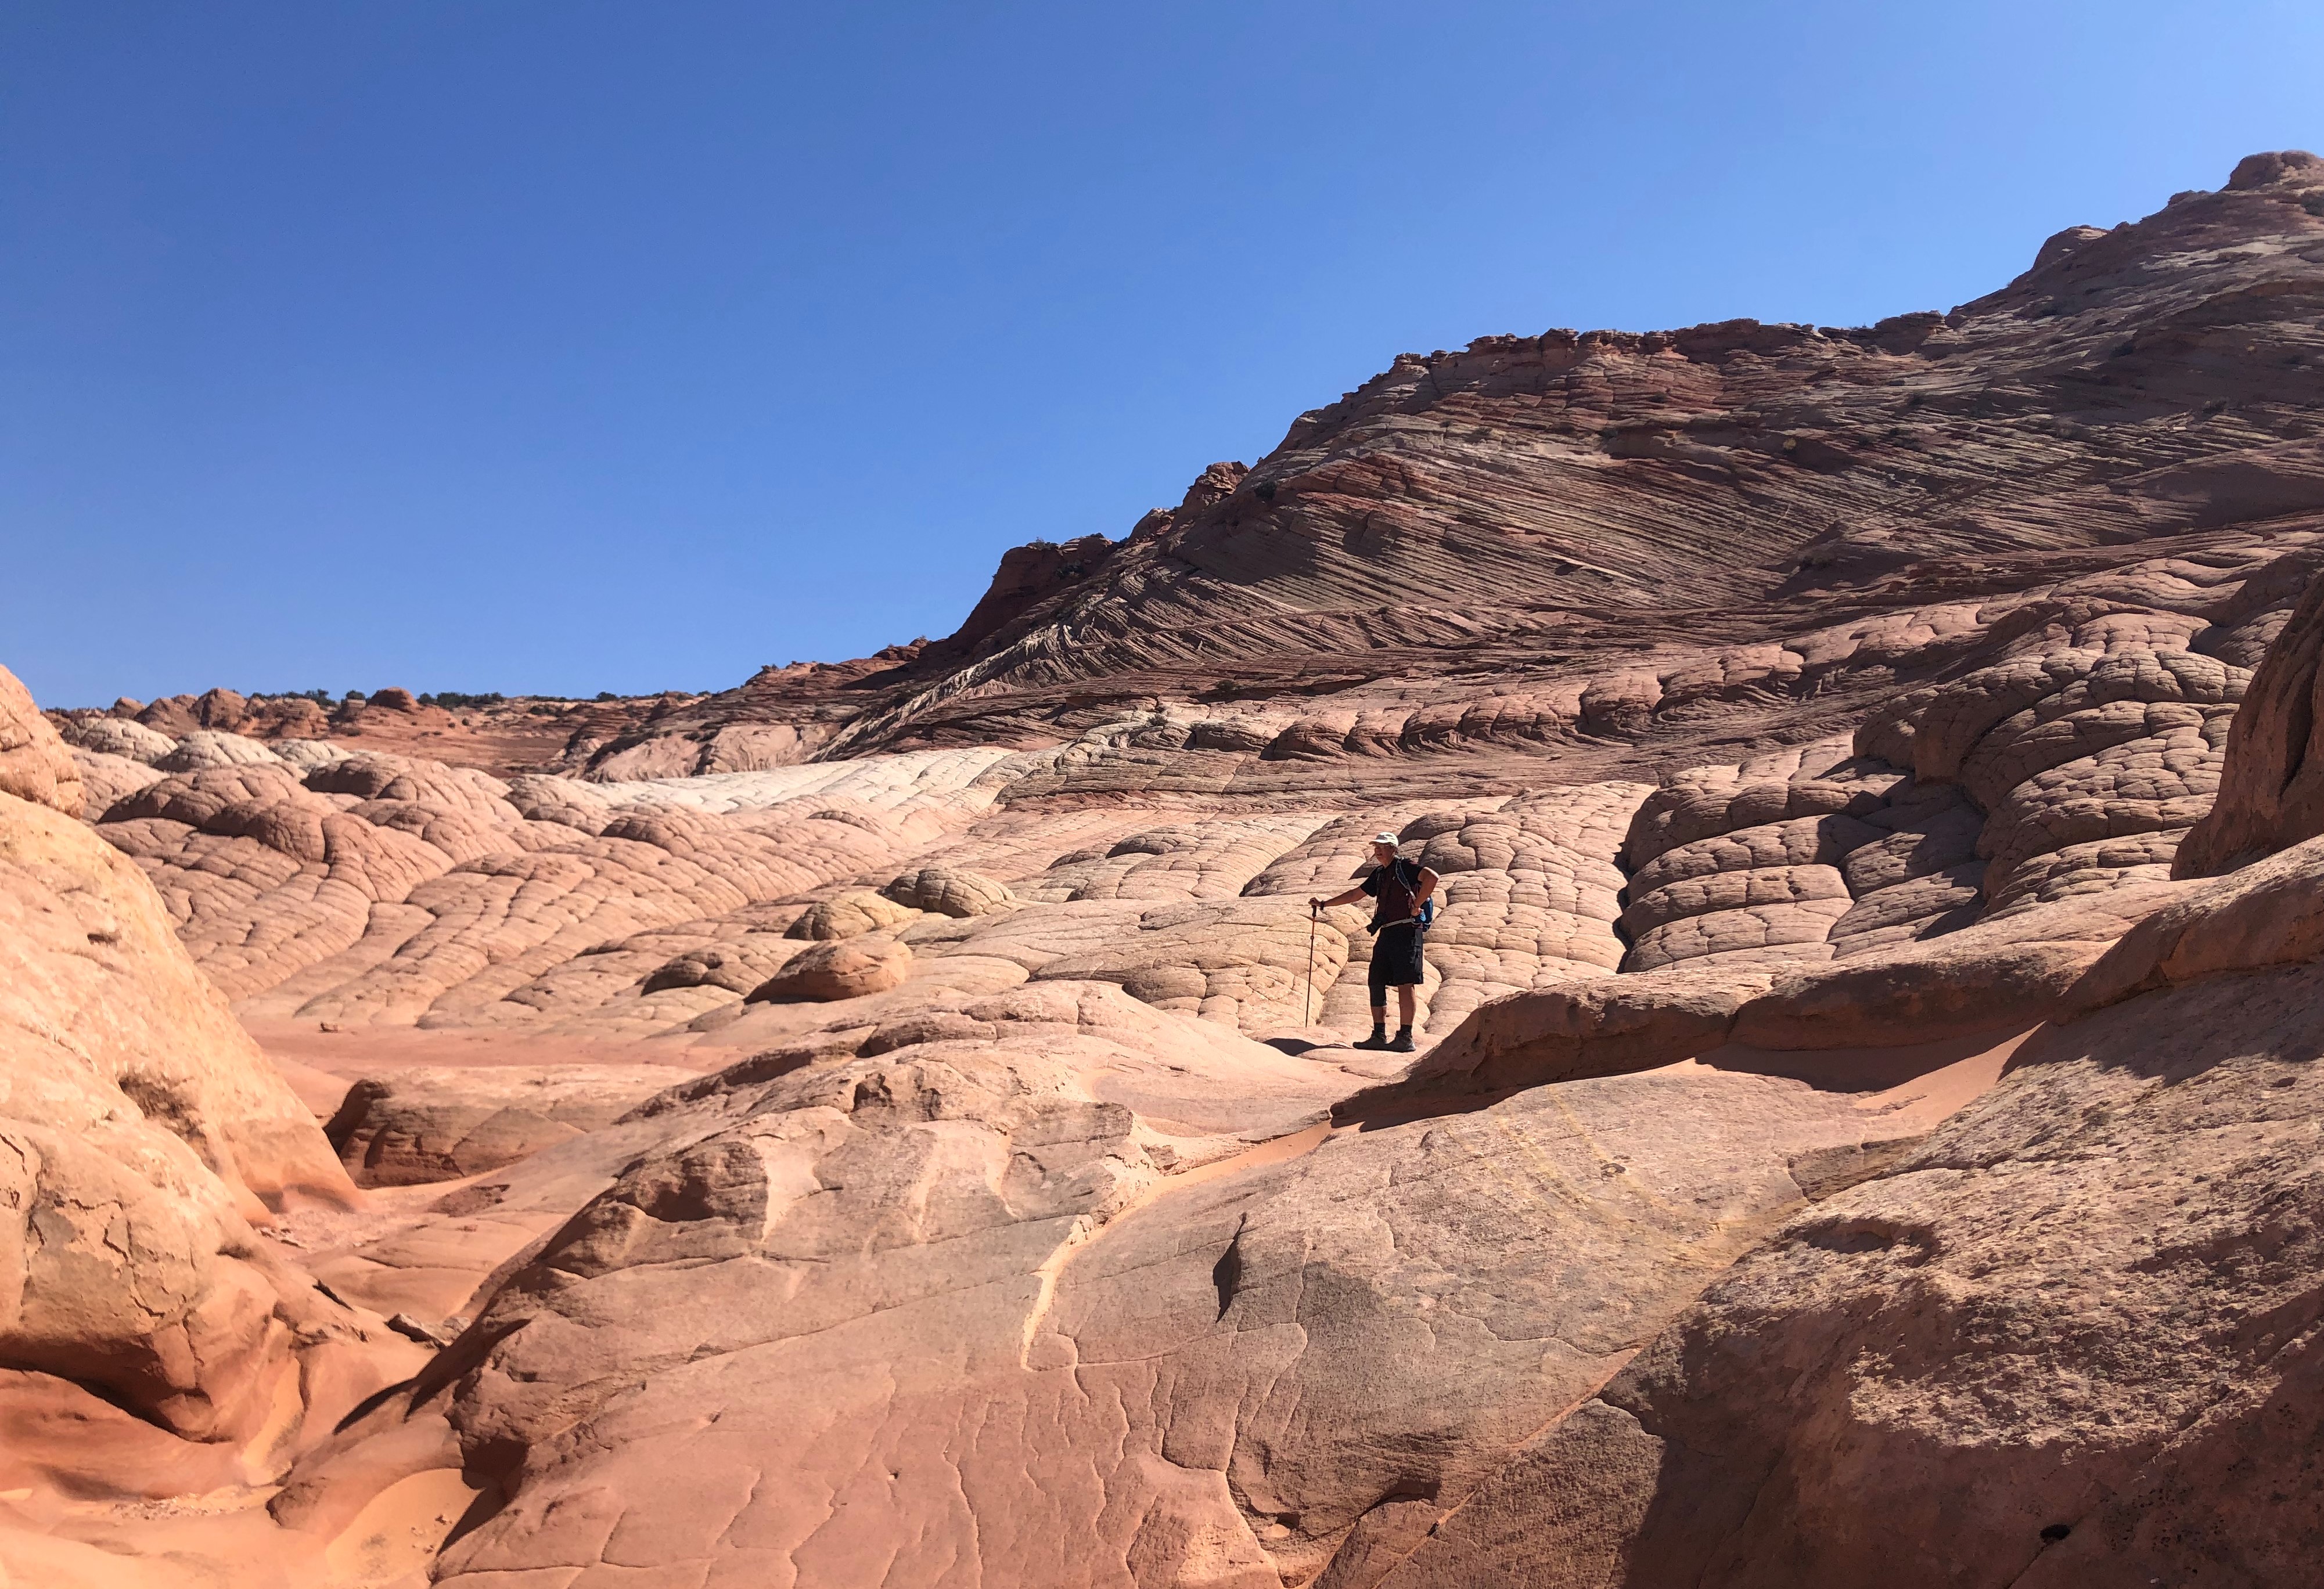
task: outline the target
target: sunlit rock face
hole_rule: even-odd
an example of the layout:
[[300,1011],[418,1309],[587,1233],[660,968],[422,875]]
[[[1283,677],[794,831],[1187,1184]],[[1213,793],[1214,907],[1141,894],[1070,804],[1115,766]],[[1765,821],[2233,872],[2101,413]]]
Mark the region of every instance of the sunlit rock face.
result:
[[[2309,788],[2324,533],[2324,163],[2286,153],[2114,232],[2072,227],[1997,294],[1864,329],[1756,325],[1495,339],[1396,364],[1130,534],[1014,552],[962,631],[853,663],[772,669],[724,694],[537,716],[510,703],[436,719],[397,691],[328,715],[214,693],[46,723],[0,698],[0,792],[152,923],[134,954],[334,1070],[284,1066],[331,1136],[261,1083],[140,1117],[171,1144],[187,1310],[244,1247],[317,1276],[355,1317],[394,1314],[429,1367],[297,1458],[267,1525],[319,1543],[421,1494],[459,1501],[404,1565],[466,1589],[630,1584],[1314,1585],[2291,1583],[2321,1548],[2311,1342],[2324,1262],[2312,1185],[2319,804]],[[1440,880],[1409,1056],[1348,1045],[1369,1027],[1370,910],[1340,905],[1383,828]],[[286,1257],[234,1224],[353,1171],[382,1201]],[[255,1291],[205,1390],[220,1409],[274,1358]],[[39,1373],[110,1386],[128,1371],[55,1356]]]
[[[149,1497],[268,1483],[365,1397],[413,1370],[420,1355],[370,1315],[331,1299],[256,1232],[299,1208],[346,1210],[358,1198],[313,1118],[235,1019],[220,992],[194,967],[146,877],[85,824],[71,756],[8,673],[0,677],[0,1415],[9,1433],[0,1455],[0,1484],[15,1494]],[[17,1561],[12,1517],[0,1517],[0,1563]]]

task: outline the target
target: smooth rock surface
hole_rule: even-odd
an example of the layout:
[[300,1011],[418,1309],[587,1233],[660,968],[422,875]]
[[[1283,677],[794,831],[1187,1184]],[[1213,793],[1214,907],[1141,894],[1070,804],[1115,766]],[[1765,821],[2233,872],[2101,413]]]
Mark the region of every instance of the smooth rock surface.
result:
[[1598,1396],[1510,1464],[1380,1583],[1398,1587],[1505,1579],[1554,1585],[2278,1584],[2301,1581],[2324,1541],[2319,1508],[2318,1316],[2324,1308],[2324,1201],[2317,1189],[2320,968],[2313,963],[2155,992],[2039,1034],[2020,1050],[2004,1084],[1876,1177],[1820,1200],[1738,1264]]
[[78,767],[15,675],[0,667],[0,794],[78,817],[85,807]]
[[355,1183],[367,1187],[456,1180],[502,1168],[549,1146],[604,1126],[677,1079],[666,1067],[575,1065],[554,1067],[494,1067],[465,1070],[433,1069],[355,1081],[326,1126],[326,1134]]
[[[251,1226],[287,1207],[348,1207],[357,1197],[314,1122],[187,957],[149,883],[75,816],[0,792],[0,1419],[10,1430],[4,1466],[11,1491],[143,1497],[266,1481],[364,1396],[411,1371],[415,1355],[373,1318],[332,1300],[270,1252]],[[60,739],[38,715],[20,721],[27,763],[70,765]],[[28,1560],[13,1532],[0,1559]]]
[[905,981],[911,961],[911,951],[890,938],[866,937],[817,942],[786,961],[780,969],[748,995],[751,1002],[823,1002],[859,998],[888,991]]

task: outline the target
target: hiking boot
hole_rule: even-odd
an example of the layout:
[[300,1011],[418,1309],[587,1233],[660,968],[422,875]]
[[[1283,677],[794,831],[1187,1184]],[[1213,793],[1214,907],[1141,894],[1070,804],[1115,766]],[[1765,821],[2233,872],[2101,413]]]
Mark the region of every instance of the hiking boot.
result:
[[1401,1032],[1391,1041],[1380,1045],[1388,1052],[1409,1053],[1415,1052],[1416,1046],[1412,1033],[1407,1030]]
[[1369,1037],[1354,1042],[1351,1046],[1355,1049],[1379,1051],[1388,1050],[1392,1045],[1384,1033],[1375,1033]]

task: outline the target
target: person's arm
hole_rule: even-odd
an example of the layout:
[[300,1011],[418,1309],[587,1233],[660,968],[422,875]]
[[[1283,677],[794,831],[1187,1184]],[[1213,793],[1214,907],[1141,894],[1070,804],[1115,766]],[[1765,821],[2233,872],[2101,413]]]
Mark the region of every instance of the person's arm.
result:
[[1368,897],[1367,891],[1360,886],[1329,899],[1311,897],[1310,901],[1311,912],[1352,904]]
[[1439,875],[1432,869],[1423,867],[1419,871],[1419,883],[1414,895],[1415,911],[1433,895],[1440,880]]

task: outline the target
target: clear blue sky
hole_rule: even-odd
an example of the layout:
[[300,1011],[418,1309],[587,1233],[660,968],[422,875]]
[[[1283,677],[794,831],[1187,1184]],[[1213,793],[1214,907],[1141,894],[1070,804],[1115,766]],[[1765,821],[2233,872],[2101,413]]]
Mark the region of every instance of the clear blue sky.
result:
[[492,1],[174,5],[20,0],[0,12],[0,659],[55,705],[208,687],[572,692],[724,687],[763,663],[845,656],[957,625],[1009,545],[1128,528],[1213,460],[1266,453],[1293,419],[1412,351],[1560,326],[1649,328],[1738,316],[1845,324],[1969,299],[2021,271],[2049,232],[2149,214],[2174,189],[2217,187],[2245,152],[2324,143],[2324,6],[2308,4],[1996,4],[837,5]]

